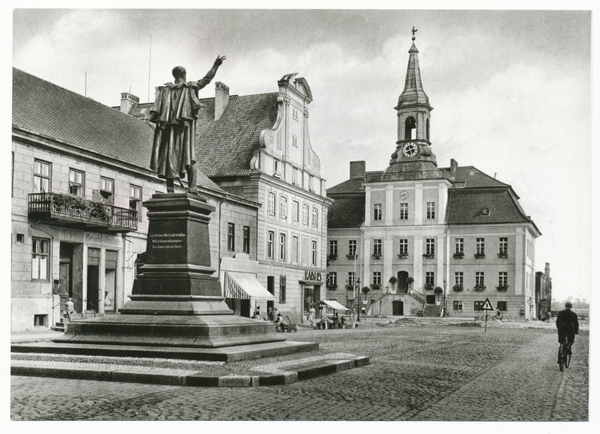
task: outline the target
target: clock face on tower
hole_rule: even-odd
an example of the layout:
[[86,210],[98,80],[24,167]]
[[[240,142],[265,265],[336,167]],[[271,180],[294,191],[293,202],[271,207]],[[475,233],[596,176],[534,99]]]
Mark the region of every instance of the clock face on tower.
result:
[[413,143],[408,143],[404,145],[403,150],[403,154],[407,157],[414,157],[417,153],[417,146]]

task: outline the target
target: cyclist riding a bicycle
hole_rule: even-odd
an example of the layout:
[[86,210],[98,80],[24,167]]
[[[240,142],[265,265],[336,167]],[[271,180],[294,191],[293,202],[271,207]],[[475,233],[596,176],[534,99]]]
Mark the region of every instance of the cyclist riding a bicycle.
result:
[[[565,309],[559,312],[557,316],[556,325],[558,332],[558,340],[559,344],[563,344],[566,336],[567,339],[566,354],[571,354],[571,346],[573,345],[575,337],[574,335],[578,334],[579,326],[577,314],[571,311],[572,306],[572,302],[565,302]],[[560,356],[560,349],[559,351],[559,359],[558,363],[561,363]]]

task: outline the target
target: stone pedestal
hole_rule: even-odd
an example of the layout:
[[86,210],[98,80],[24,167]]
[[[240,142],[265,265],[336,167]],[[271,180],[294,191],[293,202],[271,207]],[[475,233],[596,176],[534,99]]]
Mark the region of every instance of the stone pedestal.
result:
[[149,227],[146,255],[147,263],[140,268],[141,274],[136,281],[129,302],[119,311],[123,314],[184,315],[229,315],[234,314],[224,302],[218,278],[211,275],[216,271],[211,266],[208,224],[210,220],[209,214],[215,209],[197,194],[156,194],[143,205],[148,209]]
[[[142,266],[128,302],[120,310],[120,314],[70,322],[66,335],[53,341],[60,344],[78,345],[79,351],[88,351],[96,354],[101,350],[107,354],[106,347],[127,345],[150,347],[170,348],[175,354],[184,352],[188,355],[196,347],[198,359],[202,359],[202,348],[222,348],[225,353],[230,346],[235,353],[235,346],[244,346],[248,358],[262,354],[251,349],[252,345],[285,341],[285,335],[276,333],[274,323],[235,316],[225,303],[218,278],[211,275],[216,271],[211,266],[208,224],[213,208],[199,195],[186,193],[171,194],[156,194],[143,205],[148,208],[149,228],[146,256],[147,263]],[[288,345],[286,352],[304,351],[315,348],[315,344]]]

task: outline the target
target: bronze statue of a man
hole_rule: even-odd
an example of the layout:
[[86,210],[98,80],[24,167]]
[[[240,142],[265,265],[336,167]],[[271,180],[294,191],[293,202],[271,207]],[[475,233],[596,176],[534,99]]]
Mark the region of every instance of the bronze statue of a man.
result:
[[184,178],[187,171],[188,192],[197,193],[196,178],[195,139],[196,123],[198,111],[203,107],[198,98],[198,91],[210,83],[216,74],[217,70],[226,57],[218,56],[210,70],[205,77],[197,81],[186,82],[186,70],[180,66],[175,67],[172,71],[176,83],[167,83],[163,86],[157,87],[154,105],[150,112],[150,121],[156,124],[154,136],[150,168],[157,173],[160,178],[166,179],[167,185],[167,192],[173,193],[175,180]]

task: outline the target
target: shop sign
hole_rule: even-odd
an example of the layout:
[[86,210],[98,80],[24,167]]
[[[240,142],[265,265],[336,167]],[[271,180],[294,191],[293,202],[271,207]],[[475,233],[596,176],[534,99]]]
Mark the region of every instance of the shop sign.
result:
[[85,234],[86,236],[86,241],[92,243],[104,244],[115,245],[115,246],[119,245],[119,238],[113,236],[96,233],[89,233],[89,232]]
[[305,270],[305,281],[321,281],[321,273],[319,272],[307,270]]

